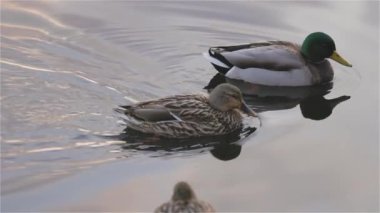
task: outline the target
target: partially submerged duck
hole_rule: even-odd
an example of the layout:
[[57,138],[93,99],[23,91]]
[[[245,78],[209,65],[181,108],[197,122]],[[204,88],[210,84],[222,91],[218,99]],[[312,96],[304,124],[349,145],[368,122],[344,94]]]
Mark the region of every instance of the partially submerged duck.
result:
[[272,86],[309,86],[329,82],[333,79],[334,73],[330,63],[325,59],[329,58],[345,66],[352,67],[352,65],[340,56],[336,51],[334,40],[327,34],[320,32],[316,32],[308,35],[301,46],[287,41],[272,41],[262,42],[233,46],[227,46],[211,47],[207,53],[204,53],[205,58],[221,73],[229,78],[242,80],[256,84]]
[[228,134],[242,127],[242,111],[251,116],[258,116],[244,102],[241,91],[235,86],[226,83],[218,85],[208,96],[202,95],[181,95],[173,96],[156,100],[139,103],[135,105],[121,106],[116,110],[127,115],[127,127],[140,132],[171,138],[183,138],[209,136],[222,135]]
[[214,208],[208,203],[197,199],[194,192],[188,183],[181,181],[176,184],[174,188],[174,191],[172,196],[171,201],[165,203],[158,207],[155,211],[157,213],[166,213],[173,212],[171,213],[186,212],[215,212]]

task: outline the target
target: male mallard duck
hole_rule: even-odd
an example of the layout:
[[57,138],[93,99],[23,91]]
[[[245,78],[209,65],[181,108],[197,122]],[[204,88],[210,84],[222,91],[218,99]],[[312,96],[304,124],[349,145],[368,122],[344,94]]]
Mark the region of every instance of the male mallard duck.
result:
[[333,70],[327,58],[333,59],[343,65],[353,67],[336,52],[335,44],[332,38],[327,34],[320,32],[316,32],[308,35],[301,46],[287,41],[270,41],[234,46],[229,46],[211,47],[208,52],[203,54],[206,58],[219,72],[232,79],[237,79],[256,84],[272,86],[306,86],[329,82],[333,79]]
[[240,109],[252,116],[257,116],[244,102],[241,91],[235,86],[225,83],[218,86],[210,93],[209,97],[202,95],[179,95],[141,103],[129,106],[121,106],[117,111],[128,115],[127,127],[143,133],[147,133],[172,138],[182,138],[206,136],[222,135],[230,133],[242,127],[242,117]]
[[195,194],[189,184],[185,182],[178,182],[175,186],[171,201],[165,203],[158,207],[155,211],[157,213],[161,213],[170,212],[174,213],[181,212],[215,212],[215,211],[212,206],[208,203],[197,199],[196,198]]

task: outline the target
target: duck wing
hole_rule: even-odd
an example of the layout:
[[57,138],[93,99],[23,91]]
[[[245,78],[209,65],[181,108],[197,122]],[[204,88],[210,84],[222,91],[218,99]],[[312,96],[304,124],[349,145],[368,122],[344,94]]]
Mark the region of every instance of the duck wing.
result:
[[213,47],[206,53],[204,55],[214,66],[217,70],[225,74],[227,72],[233,67],[236,67],[241,69],[254,68],[259,68],[272,71],[287,71],[304,66],[304,61],[299,52],[300,47],[294,43],[282,41],[270,41],[266,42],[255,43],[233,46],[227,46]]
[[146,121],[138,123],[131,121],[127,121],[127,126],[130,128],[140,132],[157,135],[165,137],[174,138],[180,138],[197,137],[211,135],[216,135],[215,129],[208,125],[204,123],[198,123],[191,121],[168,121],[150,122]]
[[174,96],[156,100],[143,102],[135,105],[131,105],[119,106],[119,108],[115,109],[118,112],[134,118],[140,121],[158,122],[159,121],[182,121],[181,116],[187,115],[185,109],[204,109],[207,105],[207,98],[201,95],[177,95],[179,96]]
[[163,121],[173,120],[177,120],[181,121],[182,120],[178,117],[177,112],[179,110],[171,110],[161,106],[151,106],[148,108],[138,108],[130,110],[129,113],[131,115],[135,118],[139,120],[154,122]]
[[173,138],[178,138],[197,137],[202,136],[213,135],[218,134],[218,130],[222,131],[223,127],[214,115],[208,111],[201,110],[190,108],[185,109],[181,109],[176,111],[177,112],[170,115],[179,119],[170,119],[157,121],[138,121],[127,119],[126,122],[128,127],[137,131],[147,133]]

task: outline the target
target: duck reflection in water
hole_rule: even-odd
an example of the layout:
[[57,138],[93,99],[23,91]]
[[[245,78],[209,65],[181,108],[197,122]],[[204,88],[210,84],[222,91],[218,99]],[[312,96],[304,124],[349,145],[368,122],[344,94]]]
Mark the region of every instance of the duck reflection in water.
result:
[[223,161],[228,161],[236,158],[240,155],[242,147],[245,141],[244,139],[256,131],[256,127],[245,127],[242,129],[237,130],[229,134],[218,136],[194,138],[182,139],[174,139],[166,138],[155,135],[151,135],[143,134],[127,127],[121,134],[117,136],[118,141],[119,139],[127,142],[121,145],[122,149],[126,151],[136,152],[137,151],[147,153],[152,157],[183,157],[199,155],[210,152],[213,157]]
[[213,77],[204,89],[211,90],[219,84],[227,82],[236,86],[241,90],[244,95],[245,102],[255,111],[259,113],[260,112],[290,109],[299,105],[303,117],[314,120],[322,120],[330,116],[333,110],[338,104],[350,99],[350,96],[345,95],[331,99],[326,99],[324,96],[330,93],[334,83],[330,82],[322,85],[295,87],[266,86],[249,83],[241,80],[230,79],[218,73]]

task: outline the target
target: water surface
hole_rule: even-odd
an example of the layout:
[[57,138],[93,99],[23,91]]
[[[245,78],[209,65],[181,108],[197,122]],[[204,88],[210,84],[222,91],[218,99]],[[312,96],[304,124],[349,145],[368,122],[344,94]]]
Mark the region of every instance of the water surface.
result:
[[[373,1],[253,2],[249,1],[237,2],[83,1],[5,1],[1,8],[1,211],[150,211],[170,198],[172,188],[177,181],[184,180],[191,184],[200,198],[207,200],[219,211],[379,211],[379,146],[379,2]],[[130,147],[123,139],[111,137],[120,134],[124,128],[119,122],[119,116],[113,110],[117,105],[177,94],[207,92],[203,89],[217,73],[201,55],[208,47],[275,39],[301,42],[307,34],[315,31],[324,31],[334,38],[338,52],[355,66],[350,70],[332,62],[336,72],[333,86],[312,99],[305,99],[309,91],[287,91],[286,95],[275,92],[280,97],[267,99],[251,96],[246,98],[253,108],[260,112],[262,126],[242,141],[223,149],[237,150],[231,160],[217,159],[212,151],[215,146],[191,147],[168,154],[167,150],[152,150],[144,146]],[[319,116],[317,121],[306,117],[304,110],[308,105],[348,96],[328,114]],[[274,91],[262,90],[267,95]]]

